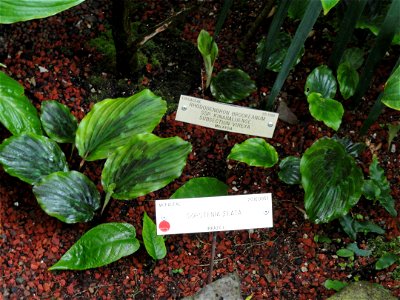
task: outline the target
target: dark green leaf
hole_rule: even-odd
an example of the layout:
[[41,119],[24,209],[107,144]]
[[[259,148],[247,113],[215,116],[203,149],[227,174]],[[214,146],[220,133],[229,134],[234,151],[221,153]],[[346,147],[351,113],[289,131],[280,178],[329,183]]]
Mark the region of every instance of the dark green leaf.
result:
[[166,102],[154,94],[150,90],[146,89],[128,98],[106,99],[94,105],[92,109],[83,119],[79,125],[76,134],[76,145],[80,155],[85,159],[89,161],[106,158],[115,151],[118,147],[126,145],[134,134],[150,132],[157,126],[166,110]]
[[223,196],[228,194],[228,186],[224,183],[215,178],[211,177],[201,177],[197,178],[194,178],[190,180],[182,186],[177,190],[175,192],[171,197],[171,199],[184,198],[204,197]]
[[42,178],[40,182],[34,185],[33,191],[41,207],[47,214],[56,218],[66,223],[86,222],[92,219],[96,210],[100,207],[100,195],[93,182],[89,180],[86,176],[81,173],[74,171],[68,172],[56,172]]
[[353,95],[357,86],[359,80],[359,76],[357,72],[350,64],[346,63],[341,63],[338,68],[337,73],[337,77],[339,84],[339,88],[343,98],[347,100],[349,98]]
[[392,253],[385,253],[385,254],[381,256],[378,260],[375,265],[375,269],[377,270],[381,270],[389,267],[393,264],[400,260],[400,256]]
[[75,139],[75,135],[77,128],[77,121],[75,117],[71,114],[68,108],[64,105],[56,101],[43,101],[41,105],[41,119],[43,127],[47,135],[52,139],[57,142],[62,143],[73,143]]
[[139,242],[136,238],[136,232],[134,227],[127,223],[104,223],[93,228],[84,234],[61,258],[56,264],[49,268],[49,270],[83,270],[100,267],[111,263],[125,256],[127,256],[137,251],[140,246]]
[[358,233],[368,233],[370,232],[380,234],[384,234],[385,232],[382,228],[372,222],[369,221],[359,222],[353,219],[350,215],[351,214],[347,214],[347,215],[340,218],[339,219],[341,225],[344,231],[354,240],[356,240],[357,234]]
[[324,13],[324,15],[327,15],[330,10],[338,4],[340,0],[321,0],[322,5]]
[[255,83],[248,74],[243,71],[239,69],[224,69],[212,80],[211,85],[211,91],[214,97],[219,101],[228,103],[232,103],[236,101],[241,100],[249,96],[253,92],[257,89]]
[[300,158],[293,156],[288,156],[279,163],[280,170],[278,174],[279,178],[284,182],[288,184],[301,184],[300,163]]
[[141,196],[161,188],[180,176],[185,165],[187,156],[191,150],[191,145],[178,137],[166,138],[160,138],[152,134],[140,134],[133,137],[128,145],[118,148],[106,161],[102,174],[102,183],[105,191],[112,194],[115,199],[124,199],[126,200]]
[[332,138],[335,140],[336,140],[342,144],[345,148],[347,152],[347,153],[356,158],[357,157],[361,154],[360,153],[366,149],[366,145],[363,143],[353,143],[351,139],[346,137],[344,138],[340,138],[336,135],[335,134]]
[[218,55],[218,47],[212,36],[206,31],[202,29],[197,39],[197,43],[198,49],[200,52],[203,58],[206,72],[207,79],[206,84],[206,88],[208,88],[211,82],[213,70],[213,67],[216,59]]
[[354,47],[355,48],[350,48],[345,50],[341,59],[341,63],[348,63],[355,70],[359,69],[362,65],[364,60],[364,53],[362,49]]
[[42,133],[41,124],[34,106],[33,105],[24,94],[24,88],[16,81],[3,72],[0,72],[0,122],[14,135],[31,132],[41,135]]
[[362,192],[366,199],[367,198],[369,200],[374,200],[380,197],[381,193],[381,191],[379,185],[377,184],[372,180],[365,180],[362,188]]
[[397,135],[400,130],[400,123],[396,124],[398,125],[392,124],[387,124],[388,130],[388,150],[390,150],[391,144],[393,140]]
[[144,244],[147,252],[153,259],[157,260],[161,259],[165,257],[167,252],[163,236],[157,236],[157,229],[155,224],[145,212],[143,218],[143,226],[142,235]]
[[343,282],[336,280],[327,279],[324,284],[325,288],[330,289],[332,289],[338,292],[348,285],[346,282]]
[[17,136],[13,136],[5,140],[0,146],[0,162],[3,166],[5,171],[11,175],[17,177],[23,181],[32,184],[40,180],[42,177],[58,171],[68,171],[68,168],[64,154],[56,143],[48,138],[31,133],[28,133]]
[[292,0],[289,7],[288,12],[288,16],[293,19],[302,19],[308,4],[310,0]]
[[70,8],[83,2],[85,0],[17,0],[19,1],[11,0],[2,0],[0,3],[0,23],[7,24],[34,19],[43,18],[54,15],[65,10]]
[[323,236],[315,235],[314,237],[314,241],[317,243],[332,243],[332,241],[329,237],[325,236]]
[[262,138],[250,138],[240,144],[236,144],[232,149],[229,155],[228,154],[228,159],[236,160],[247,164],[251,166],[261,167],[268,168],[274,166],[278,161],[278,154],[273,146],[268,143]]
[[341,248],[343,249],[339,249],[336,253],[337,255],[341,257],[344,257],[349,258],[347,257],[352,257],[354,256],[354,252],[352,250]]
[[321,65],[313,70],[308,76],[306,80],[305,89],[305,95],[308,96],[312,93],[320,93],[322,98],[332,98],[335,96],[337,88],[337,83],[332,71],[325,65]]
[[313,92],[307,96],[307,100],[309,104],[309,109],[311,114],[316,120],[324,122],[325,125],[337,131],[339,129],[342,119],[344,113],[344,109],[341,103],[333,99],[323,98],[320,93]]
[[355,243],[348,244],[346,248],[351,251],[358,256],[363,256],[363,257],[372,255],[372,251],[367,249],[368,250],[362,249],[360,249],[357,245],[357,243],[353,242]]
[[400,66],[397,67],[397,68],[389,78],[385,85],[385,87],[381,101],[387,106],[393,109],[400,110]]
[[[281,68],[291,42],[291,37],[287,34],[282,32],[275,38],[274,44],[272,48],[272,52],[269,57],[267,64],[267,69],[275,72],[279,72]],[[263,38],[258,45],[257,50],[256,62],[260,65],[262,60],[262,56],[267,46],[266,38]],[[298,54],[298,57],[295,63],[295,65],[299,63],[301,59],[301,57],[304,53],[304,45]]]
[[306,151],[301,159],[300,168],[302,185],[305,191],[305,208],[308,216],[314,223],[326,223],[347,214],[350,209],[357,203],[361,195],[361,189],[363,182],[363,175],[361,170],[356,164],[354,158],[347,153],[343,145],[332,139],[326,138],[322,138],[317,141]]

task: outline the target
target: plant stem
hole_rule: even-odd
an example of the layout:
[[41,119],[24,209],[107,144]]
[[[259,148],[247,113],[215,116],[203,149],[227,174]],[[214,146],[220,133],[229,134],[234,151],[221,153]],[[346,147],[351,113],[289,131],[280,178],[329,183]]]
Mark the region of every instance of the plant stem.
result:
[[208,284],[210,284],[212,283],[213,275],[212,276],[214,266],[215,254],[216,246],[217,232],[213,232],[212,235],[211,255],[210,262],[210,269],[209,273]]

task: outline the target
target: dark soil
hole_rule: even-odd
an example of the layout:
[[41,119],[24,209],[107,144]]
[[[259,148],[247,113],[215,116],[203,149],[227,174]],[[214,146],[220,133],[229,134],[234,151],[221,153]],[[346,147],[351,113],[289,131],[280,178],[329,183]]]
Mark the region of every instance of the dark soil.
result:
[[[229,194],[260,193],[273,193],[274,228],[218,233],[216,255],[213,278],[217,279],[231,272],[238,272],[243,296],[253,295],[253,299],[324,299],[334,293],[323,286],[327,278],[345,281],[364,280],[380,284],[392,291],[395,296],[400,297],[400,281],[394,279],[393,273],[398,265],[377,272],[373,266],[377,258],[356,256],[352,266],[340,264],[350,260],[336,256],[336,251],[351,242],[336,221],[325,225],[315,225],[305,218],[303,201],[304,193],[300,187],[287,185],[279,180],[277,165],[269,170],[225,160],[234,144],[245,141],[249,136],[214,130],[175,121],[175,112],[167,114],[155,131],[157,135],[167,137],[176,135],[190,142],[193,148],[182,176],[161,190],[131,201],[112,200],[104,214],[90,223],[73,225],[64,224],[45,214],[40,208],[28,185],[0,170],[0,299],[176,299],[193,294],[207,283],[211,249],[210,233],[168,236],[166,243],[168,252],[164,259],[154,262],[142,248],[134,254],[102,268],[78,272],[74,271],[51,272],[47,270],[89,229],[98,223],[120,221],[134,225],[140,238],[144,211],[154,218],[154,199],[168,199],[175,190],[194,177],[213,176],[229,184]],[[50,18],[0,27],[0,59],[7,67],[4,71],[24,85],[27,95],[38,109],[42,100],[54,99],[67,105],[79,120],[90,110],[94,92],[90,80],[95,76],[111,83],[103,87],[104,97],[119,97],[137,92],[139,87],[134,79],[117,80],[111,72],[101,71],[103,56],[87,42],[103,33],[110,19],[110,0],[88,1],[86,3]],[[314,35],[307,40],[305,55],[287,80],[280,97],[286,101],[300,121],[296,126],[279,121],[273,137],[268,140],[277,150],[281,159],[290,155],[301,156],[314,141],[323,136],[332,136],[336,133],[310,116],[303,90],[306,77],[313,68],[327,62],[332,44],[328,34],[332,28],[331,23],[320,21],[316,26]],[[357,134],[390,72],[399,52],[395,53],[385,57],[363,102],[355,111],[347,108],[338,136],[369,144],[358,160],[366,175],[374,152],[377,156],[392,187],[392,195],[396,202],[396,208],[400,212],[400,146],[398,137],[393,140],[394,147],[388,148],[387,124],[394,124],[400,120],[399,112],[386,108],[364,138]],[[179,48],[173,44],[170,62],[155,68],[148,64],[143,70],[139,83],[176,102],[181,91],[189,95],[210,98],[208,92],[203,95],[201,87],[201,57],[194,51],[193,57],[179,55]],[[227,67],[238,67],[249,73],[252,78],[256,77],[255,51],[256,43],[266,28],[261,28],[257,37],[245,50],[245,60],[239,61],[236,55],[238,46],[260,8],[257,1],[237,1],[218,39],[220,53],[215,67],[216,72]],[[188,15],[179,27],[181,40],[191,43],[195,49],[197,36],[201,29],[213,30],[222,1],[210,1]],[[399,218],[392,218],[382,207],[362,198],[352,213],[361,215],[385,228],[387,240],[399,236],[400,225]],[[181,1],[147,1],[141,17],[144,22],[156,24],[170,15],[174,4],[177,11]],[[270,72],[256,93],[237,105],[257,107],[265,98],[277,74]],[[100,178],[102,163],[86,163],[82,171],[101,188]],[[192,75],[184,87],[172,84],[169,93],[164,92],[169,80],[178,76],[197,73],[199,78]],[[357,241],[359,248],[366,248],[377,236],[373,234],[360,234]],[[333,243],[315,243],[315,235],[331,237]],[[71,169],[78,169],[79,158],[76,154],[70,161]],[[11,135],[1,126],[0,131],[2,139]],[[287,23],[293,33],[297,23]],[[62,146],[66,153],[70,153],[70,146]],[[39,67],[45,67],[49,72],[41,72]],[[178,77],[178,83],[185,79]]]

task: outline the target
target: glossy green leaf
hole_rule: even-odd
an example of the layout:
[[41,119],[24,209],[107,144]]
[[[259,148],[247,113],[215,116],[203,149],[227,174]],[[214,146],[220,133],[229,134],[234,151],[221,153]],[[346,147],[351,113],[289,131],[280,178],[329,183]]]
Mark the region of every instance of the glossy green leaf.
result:
[[76,145],[80,155],[86,160],[90,161],[107,158],[111,154],[119,147],[126,145],[134,134],[150,132],[157,126],[166,110],[166,102],[154,94],[150,90],[146,89],[128,98],[106,99],[94,105],[92,109],[83,119],[79,125],[76,134]]
[[345,50],[341,59],[341,63],[346,63],[350,64],[351,67],[356,70],[359,69],[362,65],[364,61],[364,52],[361,48],[353,47]]
[[378,157],[374,156],[371,164],[369,169],[370,173],[370,178],[372,182],[368,181],[363,187],[363,192],[367,199],[372,200],[376,200],[389,212],[391,216],[396,217],[397,213],[395,206],[395,201],[391,195],[391,190],[390,185],[384,174],[384,170],[379,166]]
[[278,161],[278,154],[274,147],[261,138],[250,138],[243,142],[244,143],[237,144],[232,148],[230,153],[227,158],[230,159],[242,162],[252,166],[268,168],[274,166]]
[[212,80],[211,85],[211,92],[215,98],[219,101],[228,103],[232,103],[236,101],[241,100],[249,96],[253,92],[257,89],[255,82],[251,79],[249,75],[243,71],[239,69],[224,69]]
[[381,100],[385,105],[393,109],[400,110],[400,67],[399,65],[389,78],[385,85],[383,96]]
[[355,92],[355,90],[359,81],[359,76],[357,72],[350,64],[346,63],[341,63],[338,68],[337,71],[337,77],[340,91],[344,99],[346,99],[346,100],[352,96]]
[[213,67],[216,59],[218,55],[218,47],[212,36],[206,31],[202,29],[197,39],[197,43],[198,49],[200,52],[203,58],[206,72],[207,79],[206,84],[206,88],[208,88],[211,82],[213,70]]
[[[274,44],[271,50],[272,50],[267,63],[267,69],[275,72],[279,72],[281,68],[289,47],[291,43],[291,38],[287,33],[282,32],[274,39]],[[257,47],[256,62],[260,65],[262,60],[262,56],[267,46],[267,39],[263,37]],[[304,53],[304,45],[300,51],[296,60],[295,65],[299,63],[301,59],[301,57]]]
[[330,289],[332,289],[338,292],[348,285],[346,282],[343,282],[336,280],[327,279],[324,284],[325,288]]
[[100,206],[100,195],[94,183],[83,174],[75,171],[68,172],[55,172],[41,179],[40,182],[34,185],[33,191],[41,207],[47,214],[56,218],[66,223],[86,222],[92,220],[94,213]]
[[58,171],[68,171],[65,155],[64,154],[56,143],[46,137],[37,135],[32,133],[28,133],[17,136],[13,136],[5,140],[0,146],[0,162],[3,166],[5,171],[11,175],[16,177],[28,183],[33,184],[41,179],[42,177]]
[[142,235],[144,244],[147,252],[153,259],[157,260],[161,259],[165,257],[167,252],[163,236],[157,236],[157,229],[155,224],[147,214],[145,211],[143,218],[143,224]]
[[41,105],[41,117],[40,117],[44,130],[49,137],[55,141],[59,143],[73,143],[75,139],[75,135],[77,128],[77,121],[75,117],[71,114],[68,108],[64,105],[56,101],[43,101]]
[[134,227],[127,223],[104,223],[93,228],[84,234],[61,258],[56,264],[49,268],[49,270],[83,270],[100,267],[111,263],[125,256],[127,256],[137,251],[140,246],[139,242],[136,238],[136,232]]
[[301,184],[300,163],[300,158],[293,156],[288,156],[280,162],[279,166],[280,170],[278,174],[278,175],[280,179],[281,180],[287,184]]
[[348,249],[342,248],[343,249],[339,249],[336,253],[338,256],[348,258],[348,257],[352,257],[354,256],[354,252],[353,251]]
[[366,145],[363,143],[353,143],[351,139],[347,137],[343,138],[340,138],[336,135],[335,135],[331,138],[335,140],[336,140],[342,144],[345,148],[347,153],[356,158],[357,157],[361,154],[361,152],[365,150],[366,149]]
[[325,125],[337,131],[339,129],[344,112],[344,109],[341,103],[333,99],[323,98],[320,93],[313,92],[307,96],[307,100],[309,104],[309,109],[311,114],[316,120],[324,122]]
[[34,19],[43,18],[54,15],[70,8],[83,2],[85,0],[16,0],[0,0],[0,23],[7,24]]
[[193,178],[187,182],[177,190],[175,192],[170,198],[172,199],[185,198],[204,197],[223,196],[228,194],[228,186],[224,183],[217,179],[212,177],[200,177],[198,178]]
[[4,73],[0,71],[0,122],[14,135],[29,132],[41,135],[42,133],[41,125],[36,109],[26,96],[24,94],[24,88],[16,81]]
[[321,0],[322,5],[324,13],[324,15],[327,15],[330,10],[338,4],[340,0]]
[[102,182],[104,189],[107,193],[112,193],[113,198],[126,200],[141,196],[161,188],[180,176],[185,165],[187,157],[191,149],[191,145],[178,137],[164,138],[160,138],[152,134],[140,134],[133,137],[128,145],[118,148],[106,161],[102,174]]
[[332,98],[335,96],[337,88],[337,83],[332,71],[325,65],[321,65],[313,70],[308,76],[306,80],[305,89],[305,95],[307,96],[315,92],[321,94],[322,98]]
[[375,269],[377,270],[381,270],[389,267],[393,264],[400,260],[400,256],[393,253],[385,253],[385,254],[381,256],[378,260],[375,265]]
[[348,244],[346,248],[351,251],[354,252],[355,255],[360,256],[367,257],[372,255],[372,251],[367,249],[360,249],[355,241],[354,243]]
[[363,182],[363,175],[361,170],[357,165],[353,157],[348,154],[342,144],[332,139],[326,138],[321,138],[308,148],[301,159],[300,166],[301,179],[305,194],[305,206],[306,212],[311,221],[318,223],[326,223],[347,214],[350,209],[357,203],[361,195],[361,189]]

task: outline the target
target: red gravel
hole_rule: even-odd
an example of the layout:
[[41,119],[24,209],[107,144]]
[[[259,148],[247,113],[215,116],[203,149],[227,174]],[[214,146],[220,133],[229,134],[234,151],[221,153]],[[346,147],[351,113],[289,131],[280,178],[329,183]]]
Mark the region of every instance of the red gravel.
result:
[[[30,186],[0,170],[0,299],[173,299],[191,295],[207,283],[211,245],[209,233],[169,236],[166,242],[168,253],[164,259],[154,263],[143,249],[132,255],[102,268],[78,272],[51,272],[46,270],[59,259],[83,233],[98,223],[113,221],[124,221],[134,225],[140,238],[143,211],[154,217],[154,199],[168,199],[178,187],[193,177],[213,176],[229,184],[229,194],[258,193],[272,192],[273,196],[274,214],[274,227],[268,230],[218,232],[214,280],[230,272],[237,272],[242,280],[242,296],[253,294],[253,299],[323,299],[332,294],[323,285],[327,278],[351,282],[354,277],[381,284],[400,297],[400,282],[394,280],[387,270],[374,271],[374,258],[356,257],[354,267],[342,269],[338,264],[348,260],[335,256],[335,252],[351,240],[340,230],[337,222],[325,225],[315,225],[306,220],[303,213],[303,191],[298,186],[289,186],[280,182],[277,175],[278,166],[265,170],[225,160],[234,144],[246,140],[248,136],[218,131],[175,121],[175,112],[164,118],[156,130],[159,136],[178,136],[192,143],[193,148],[182,176],[163,189],[132,201],[111,201],[104,215],[87,224],[66,225],[48,216],[41,210],[32,193]],[[109,0],[91,1],[53,17],[7,26],[1,26],[0,61],[7,65],[6,72],[24,85],[28,96],[38,108],[42,100],[53,99],[68,105],[75,116],[81,119],[90,108],[88,78],[96,72],[93,66],[101,65],[101,57],[85,43],[103,31],[110,17]],[[335,133],[310,117],[302,91],[306,75],[317,65],[324,62],[329,52],[316,50],[315,41],[311,40],[306,44],[309,50],[281,93],[301,122],[296,126],[279,121],[273,138],[268,140],[277,150],[281,159],[289,155],[300,155],[317,139],[325,135],[331,136]],[[398,137],[393,141],[397,147],[395,153],[387,150],[387,129],[380,125],[400,121],[399,112],[387,109],[369,131],[366,139],[370,140],[370,149],[376,153],[392,187],[392,196],[397,200],[396,207],[400,212],[400,162]],[[235,7],[219,39],[220,54],[216,66],[217,71],[229,65],[244,68],[254,79],[255,67],[253,56],[246,62],[238,62],[235,51],[242,35],[246,32],[246,22],[253,19],[254,13],[249,13],[258,6],[251,0],[248,8]],[[384,62],[365,103],[357,112],[347,111],[339,134],[359,141],[357,133],[379,91],[378,87],[387,78],[395,58],[389,57]],[[194,43],[201,28],[211,30],[220,7],[219,3],[207,3],[203,8],[192,13],[186,20],[183,37]],[[362,199],[353,212],[362,214],[386,229],[386,238],[399,236],[399,219],[392,218],[382,208]],[[142,19],[157,20],[168,15],[170,5],[165,1],[149,1]],[[82,169],[100,188],[101,163],[89,163]],[[358,160],[366,175],[372,158],[371,150],[366,150]],[[313,242],[316,234],[341,239],[340,243],[322,244]],[[259,94],[254,93],[249,99],[238,104],[247,106],[260,102]],[[270,80],[260,91],[266,92],[271,88],[275,74],[269,74]],[[360,235],[358,245],[367,245],[367,240],[374,235]],[[76,170],[80,159],[74,157],[70,163]],[[10,133],[0,127],[1,138],[6,138]],[[147,66],[147,80],[152,80],[151,66]],[[190,95],[200,96],[196,87]],[[249,48],[249,55],[254,52],[254,42]],[[39,66],[46,68],[48,72],[40,73]],[[172,271],[182,269],[181,274]]]

